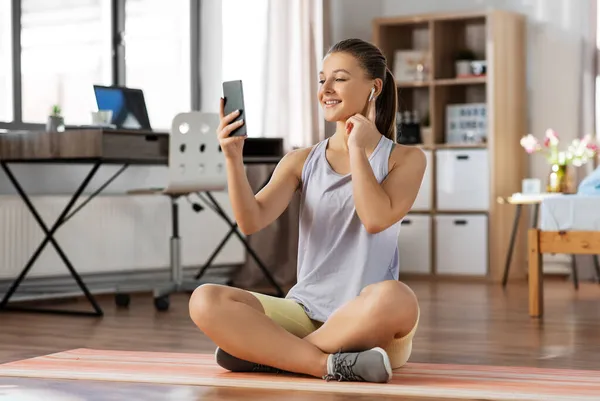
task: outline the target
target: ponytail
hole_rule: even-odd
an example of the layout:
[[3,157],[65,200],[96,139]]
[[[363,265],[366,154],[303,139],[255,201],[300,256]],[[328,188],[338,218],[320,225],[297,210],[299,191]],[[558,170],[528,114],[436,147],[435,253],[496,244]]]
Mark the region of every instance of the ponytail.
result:
[[387,138],[395,142],[397,137],[396,130],[396,117],[398,106],[397,86],[393,75],[387,66],[383,82],[382,93],[376,98],[376,126],[379,132]]

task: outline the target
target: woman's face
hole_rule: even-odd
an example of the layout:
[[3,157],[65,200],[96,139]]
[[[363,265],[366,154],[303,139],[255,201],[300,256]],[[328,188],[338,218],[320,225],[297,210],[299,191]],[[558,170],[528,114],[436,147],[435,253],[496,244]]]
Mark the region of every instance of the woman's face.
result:
[[[324,111],[324,116],[327,121],[344,121],[353,115],[364,112],[372,89],[376,85],[374,80],[368,78],[356,59],[348,53],[332,53],[326,56],[323,62],[323,69],[319,75],[319,87],[318,96],[319,102]],[[375,96],[380,92],[376,88]]]

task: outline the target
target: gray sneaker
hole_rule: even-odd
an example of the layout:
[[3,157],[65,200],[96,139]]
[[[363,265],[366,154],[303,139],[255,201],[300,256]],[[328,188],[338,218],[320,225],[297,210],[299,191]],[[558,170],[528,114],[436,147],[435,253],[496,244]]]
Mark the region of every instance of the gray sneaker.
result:
[[382,348],[378,347],[362,352],[337,353],[329,355],[327,363],[328,374],[322,378],[328,381],[330,380],[347,381],[356,381],[380,383],[385,383],[390,381],[392,377],[391,363],[387,354]]
[[234,356],[217,347],[215,354],[215,359],[218,365],[227,370],[234,372],[246,372],[277,373],[284,373],[284,371],[264,365],[258,364],[241,359]]

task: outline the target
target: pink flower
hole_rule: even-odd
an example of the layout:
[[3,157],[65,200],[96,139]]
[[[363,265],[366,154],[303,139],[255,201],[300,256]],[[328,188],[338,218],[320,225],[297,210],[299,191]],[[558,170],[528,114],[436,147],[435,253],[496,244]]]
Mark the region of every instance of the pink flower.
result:
[[530,154],[533,153],[539,149],[539,143],[537,139],[531,134],[526,135],[528,136],[523,137],[520,141],[520,145],[524,148],[526,152]]
[[[547,129],[545,134],[545,138],[548,140],[550,145],[558,145],[559,141],[559,138],[556,132],[552,129]],[[547,145],[546,144],[546,140],[545,142],[545,146],[549,146]]]

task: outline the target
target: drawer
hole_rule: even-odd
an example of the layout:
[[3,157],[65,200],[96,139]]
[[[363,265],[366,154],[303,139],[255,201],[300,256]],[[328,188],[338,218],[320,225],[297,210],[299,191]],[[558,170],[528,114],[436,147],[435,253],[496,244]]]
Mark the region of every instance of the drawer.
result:
[[488,242],[487,215],[437,215],[435,219],[435,230],[436,270],[438,274],[484,276],[488,273]]
[[402,222],[398,240],[399,254],[399,268],[400,274],[408,273],[431,274],[431,256],[432,252],[431,241],[431,217],[427,215],[422,215],[408,214]]
[[424,151],[427,161],[427,165],[421,185],[417,196],[411,210],[418,211],[428,211],[432,209],[432,195],[433,177],[432,173],[433,165],[433,157],[431,151]]
[[102,155],[103,159],[113,161],[125,161],[134,164],[139,163],[168,164],[169,140],[169,135],[161,134],[127,133],[116,132],[112,133],[105,132],[102,137]]
[[489,210],[490,195],[488,150],[484,149],[461,150],[457,149],[444,149],[436,152],[436,194],[437,210],[444,211],[481,210]]

